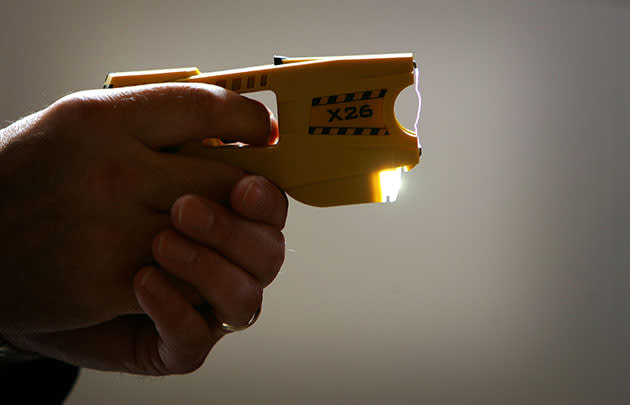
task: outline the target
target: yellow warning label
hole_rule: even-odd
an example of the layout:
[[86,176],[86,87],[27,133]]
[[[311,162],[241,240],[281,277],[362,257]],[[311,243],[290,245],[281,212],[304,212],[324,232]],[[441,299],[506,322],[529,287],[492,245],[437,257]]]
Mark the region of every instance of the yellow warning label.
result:
[[310,127],[353,128],[363,127],[368,128],[384,127],[383,118],[383,101],[388,89],[379,89],[375,90],[367,90],[350,93],[335,95],[318,97],[312,98],[312,105],[310,123]]

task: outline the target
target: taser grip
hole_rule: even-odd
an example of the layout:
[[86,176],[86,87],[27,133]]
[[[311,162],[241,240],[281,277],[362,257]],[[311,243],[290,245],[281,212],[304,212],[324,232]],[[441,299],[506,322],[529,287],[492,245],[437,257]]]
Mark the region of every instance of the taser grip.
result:
[[403,89],[413,83],[414,62],[411,54],[384,55],[318,58],[282,59],[280,64],[201,74],[194,68],[114,74],[107,77],[106,87],[114,87],[170,81],[208,83],[240,93],[270,90],[275,93],[278,105],[279,142],[275,145],[261,147],[226,145],[210,147],[198,142],[183,144],[178,152],[224,162],[266,177],[299,201],[316,206],[329,206],[382,201],[378,173],[383,170],[401,167],[411,168],[419,162],[419,149],[415,134],[399,125],[394,113],[395,99]]

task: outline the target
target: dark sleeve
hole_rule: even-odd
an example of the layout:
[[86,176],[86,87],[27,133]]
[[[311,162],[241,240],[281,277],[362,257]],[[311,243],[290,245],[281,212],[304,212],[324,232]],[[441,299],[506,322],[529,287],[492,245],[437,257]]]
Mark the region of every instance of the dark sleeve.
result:
[[0,383],[2,398],[19,398],[19,403],[46,404],[62,404],[76,382],[79,371],[78,367],[52,359],[44,358],[18,363],[12,363],[0,362]]

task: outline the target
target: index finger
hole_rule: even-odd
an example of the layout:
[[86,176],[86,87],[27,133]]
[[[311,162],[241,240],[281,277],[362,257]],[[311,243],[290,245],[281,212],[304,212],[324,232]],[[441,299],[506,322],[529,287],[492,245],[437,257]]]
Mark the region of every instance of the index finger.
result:
[[268,145],[275,136],[270,111],[261,103],[220,87],[201,83],[163,83],[110,89],[94,90],[76,93],[69,100],[97,106],[97,111],[104,114],[105,122],[109,125],[119,125],[150,148],[158,149],[164,147],[180,145],[186,142],[208,138],[217,138],[231,142],[241,142],[252,145]]

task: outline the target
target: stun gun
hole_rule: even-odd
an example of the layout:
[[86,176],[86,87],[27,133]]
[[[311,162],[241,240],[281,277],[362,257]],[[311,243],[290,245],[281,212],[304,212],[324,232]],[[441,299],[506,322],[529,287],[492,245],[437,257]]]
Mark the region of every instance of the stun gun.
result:
[[416,133],[403,127],[396,118],[394,108],[396,98],[403,89],[414,83],[415,64],[412,54],[387,54],[378,55],[305,58],[274,57],[274,64],[212,73],[202,73],[196,68],[191,68],[115,73],[108,74],[104,87],[111,88],[165,82],[191,82],[212,84],[240,93],[270,90],[275,93],[278,107],[279,141],[273,146],[251,146],[240,144],[224,144],[217,140],[208,139],[181,145],[176,152],[227,163],[241,168],[250,173],[264,176],[294,198],[306,204],[321,207],[374,202],[392,202],[396,200],[402,173],[418,165],[422,149]]

